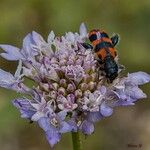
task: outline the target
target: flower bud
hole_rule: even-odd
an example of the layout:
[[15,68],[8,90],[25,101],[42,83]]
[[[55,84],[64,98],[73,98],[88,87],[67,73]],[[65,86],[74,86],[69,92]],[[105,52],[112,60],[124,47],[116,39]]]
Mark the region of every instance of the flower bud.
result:
[[83,91],[86,91],[88,87],[89,86],[85,83],[83,83],[80,85],[80,89]]
[[84,82],[87,83],[91,81],[91,78],[89,74],[86,74],[84,77]]
[[98,74],[96,73],[92,73],[91,76],[92,81],[94,81],[98,80]]
[[52,85],[55,91],[56,90],[57,90],[59,86],[58,83],[54,82],[56,83],[53,83]]
[[72,84],[68,84],[67,89],[68,92],[70,93],[74,91],[75,90],[75,86]]
[[63,87],[59,87],[61,88],[58,88],[58,94],[61,95],[66,95],[66,91]]
[[67,83],[66,79],[61,79],[59,83],[61,84],[59,85],[65,88],[67,87]]
[[96,83],[92,81],[88,83],[88,89],[91,91],[93,91],[96,86]]
[[75,91],[75,97],[78,98],[82,97],[82,91],[79,89]]
[[50,91],[50,97],[54,99],[56,99],[57,95],[56,91],[52,90],[54,91]]
[[68,60],[63,59],[59,61],[59,65],[62,66],[66,65],[67,61]]

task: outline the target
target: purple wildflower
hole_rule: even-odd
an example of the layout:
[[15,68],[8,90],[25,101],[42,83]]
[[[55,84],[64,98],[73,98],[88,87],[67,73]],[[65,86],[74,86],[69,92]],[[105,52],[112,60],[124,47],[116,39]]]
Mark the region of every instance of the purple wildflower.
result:
[[[34,32],[31,33],[26,36],[23,41],[23,45],[21,49],[8,45],[0,45],[0,46],[5,52],[1,54],[2,57],[11,61],[20,61],[15,75],[0,69],[0,86],[9,89],[16,90],[17,92],[24,93],[30,96],[30,99],[24,97],[13,100],[14,106],[18,108],[21,114],[21,117],[37,122],[44,131],[48,141],[52,147],[60,140],[62,133],[71,132],[77,132],[78,130],[87,135],[94,133],[94,123],[104,118],[112,115],[114,107],[119,106],[125,106],[132,105],[139,99],[146,98],[146,94],[137,86],[150,82],[150,75],[146,73],[142,72],[131,73],[126,76],[117,78],[110,84],[106,83],[105,77],[100,75],[97,69],[97,62],[92,52],[92,51],[87,50],[79,43],[83,43],[87,38],[87,30],[84,24],[81,24],[79,34],[77,33],[68,32],[65,36],[60,37],[56,37],[53,31],[51,31],[46,42],[38,33]],[[25,78],[33,80],[35,84],[32,88],[27,87],[23,82]]]

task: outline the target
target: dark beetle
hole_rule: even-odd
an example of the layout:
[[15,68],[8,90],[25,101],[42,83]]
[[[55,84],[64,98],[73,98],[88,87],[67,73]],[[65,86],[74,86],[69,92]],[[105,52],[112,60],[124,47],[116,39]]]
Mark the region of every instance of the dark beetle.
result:
[[83,44],[81,45],[87,49],[93,49],[95,53],[96,53],[98,57],[98,61],[101,67],[99,68],[101,69],[105,72],[106,76],[106,78],[108,78],[110,82],[114,82],[113,81],[118,75],[118,65],[116,61],[115,60],[116,55],[117,57],[117,53],[115,47],[115,46],[118,42],[119,41],[119,37],[116,33],[113,37],[109,38],[108,34],[105,32],[101,30],[98,30],[94,29],[89,32],[89,39],[91,43],[92,44],[86,43],[81,43]]

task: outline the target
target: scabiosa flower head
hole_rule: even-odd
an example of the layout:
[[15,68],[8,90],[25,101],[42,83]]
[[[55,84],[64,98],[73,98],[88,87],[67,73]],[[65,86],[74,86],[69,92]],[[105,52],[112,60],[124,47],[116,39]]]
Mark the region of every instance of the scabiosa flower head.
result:
[[[44,131],[48,141],[52,147],[60,140],[62,133],[71,132],[75,132],[80,131],[87,135],[94,133],[94,123],[105,117],[112,115],[114,107],[119,106],[133,105],[138,99],[146,98],[146,96],[138,86],[150,82],[150,75],[143,72],[129,73],[127,76],[119,77],[112,82],[114,83],[107,83],[105,76],[100,75],[98,67],[98,63],[92,51],[84,48],[81,43],[84,43],[87,38],[87,31],[85,25],[82,23],[80,27],[79,34],[70,32],[66,33],[64,36],[58,37],[51,31],[46,42],[39,34],[33,31],[26,36],[23,41],[23,45],[21,49],[8,45],[0,45],[0,46],[5,52],[0,54],[4,58],[11,61],[20,61],[15,75],[12,74],[0,69],[0,86],[9,89],[28,95],[28,97],[16,98],[13,102],[14,106],[18,108],[21,114],[21,117],[37,122]],[[31,79],[34,83],[33,87],[29,87],[24,83],[24,78]]]

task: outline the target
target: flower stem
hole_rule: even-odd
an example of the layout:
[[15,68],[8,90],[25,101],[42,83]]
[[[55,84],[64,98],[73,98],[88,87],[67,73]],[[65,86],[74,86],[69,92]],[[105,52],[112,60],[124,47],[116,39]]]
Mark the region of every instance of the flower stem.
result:
[[73,150],[82,150],[81,144],[82,146],[80,134],[79,132],[72,132],[72,140],[73,146]]

